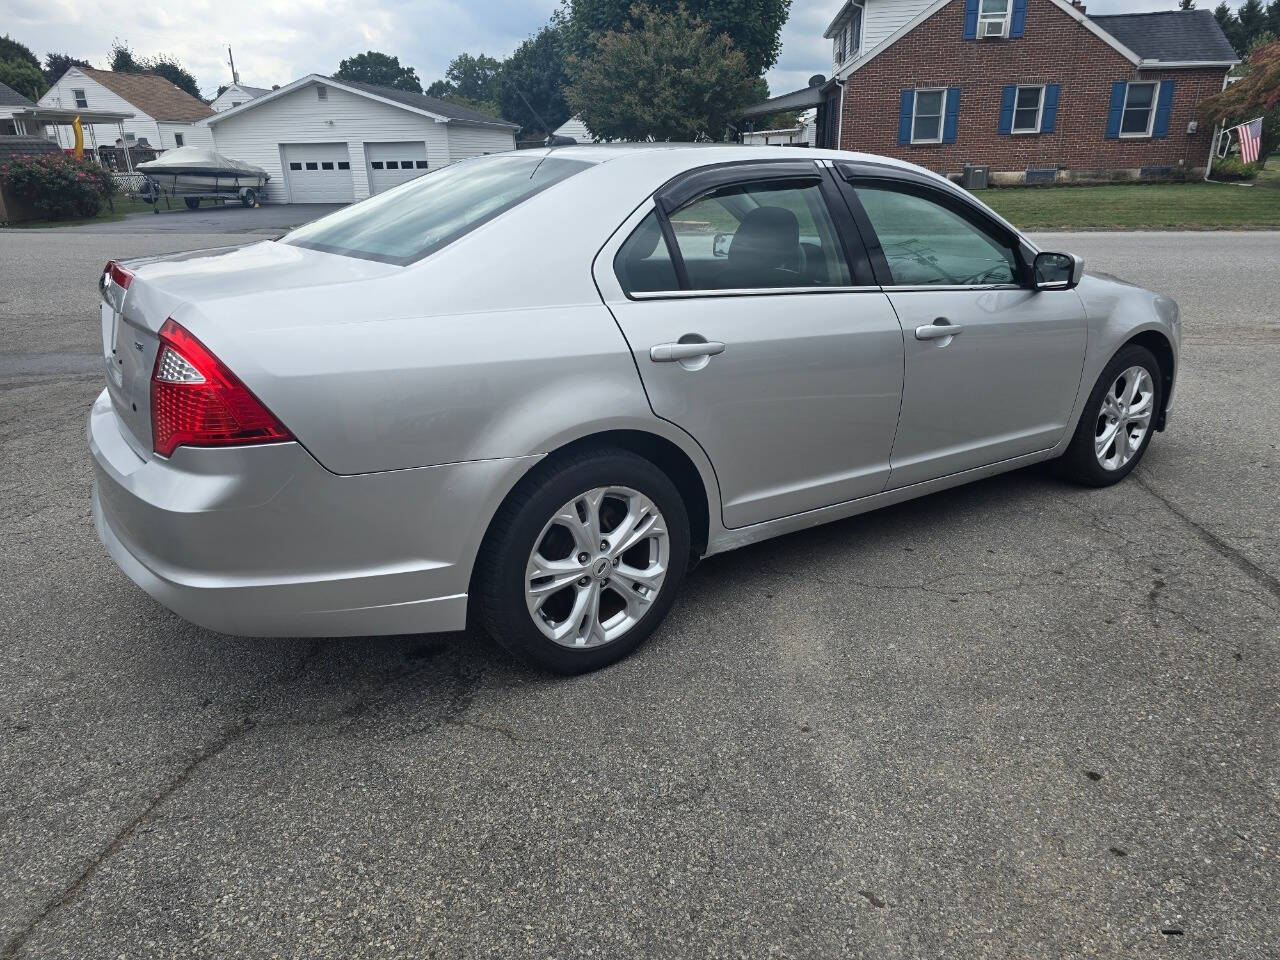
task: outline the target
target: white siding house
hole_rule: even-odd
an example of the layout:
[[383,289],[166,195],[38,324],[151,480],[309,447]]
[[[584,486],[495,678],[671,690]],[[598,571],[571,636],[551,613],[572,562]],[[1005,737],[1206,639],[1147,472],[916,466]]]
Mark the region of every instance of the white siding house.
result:
[[221,112],[231,109],[272,91],[268,88],[253,87],[245,84],[235,83],[227,88],[210,103],[211,109],[215,112]]
[[[133,118],[122,121],[126,140],[145,140],[158,151],[182,146],[213,147],[211,132],[199,122],[213,113],[207,105],[176,87],[164,78],[154,74],[128,74],[72,66],[40,99],[39,106],[72,109],[76,108],[133,113]],[[93,149],[101,145],[113,145],[121,130],[114,124],[89,124],[84,127],[86,148]],[[67,128],[54,128],[56,136],[66,138]]]
[[265,199],[270,202],[341,202],[361,199],[401,181],[462,159],[514,149],[516,125],[424,95],[311,75],[203,121],[212,130],[217,151],[225,155],[263,167],[271,174]]
[[582,120],[576,114],[564,123],[553,132],[555,136],[571,137],[579,143],[586,144],[595,142],[595,138]]

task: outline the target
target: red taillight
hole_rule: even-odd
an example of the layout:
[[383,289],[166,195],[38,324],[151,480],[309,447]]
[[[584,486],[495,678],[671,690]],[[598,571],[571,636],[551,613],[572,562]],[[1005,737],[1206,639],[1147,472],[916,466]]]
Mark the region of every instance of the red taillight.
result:
[[118,285],[123,289],[127,290],[132,282],[134,275],[132,272],[121,266],[113,260],[108,262],[104,268],[103,274],[113,282]]
[[182,326],[169,318],[158,333],[161,343],[151,378],[151,402],[153,445],[156,453],[168,457],[179,445],[204,446],[241,445],[292,440],[292,435],[226,366]]

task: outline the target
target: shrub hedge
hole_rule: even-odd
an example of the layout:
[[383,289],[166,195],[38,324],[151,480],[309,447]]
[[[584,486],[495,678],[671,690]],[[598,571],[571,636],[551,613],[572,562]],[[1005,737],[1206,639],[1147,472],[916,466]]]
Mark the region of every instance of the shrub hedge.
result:
[[49,219],[59,219],[96,216],[104,202],[116,192],[116,185],[110,173],[87,157],[78,158],[64,153],[35,154],[11,157],[0,170],[0,180],[11,194],[21,198]]

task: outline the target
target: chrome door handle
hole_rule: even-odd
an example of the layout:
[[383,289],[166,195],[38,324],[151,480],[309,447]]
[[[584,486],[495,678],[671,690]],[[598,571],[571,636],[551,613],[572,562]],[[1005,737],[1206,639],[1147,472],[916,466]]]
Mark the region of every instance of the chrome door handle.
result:
[[672,362],[703,357],[709,357],[723,353],[725,349],[725,343],[716,341],[702,341],[685,343],[667,343],[653,346],[650,351],[650,357],[653,362]]
[[960,334],[964,329],[963,325],[953,324],[940,317],[934,324],[918,326],[915,330],[915,337],[919,340],[932,340],[950,337]]

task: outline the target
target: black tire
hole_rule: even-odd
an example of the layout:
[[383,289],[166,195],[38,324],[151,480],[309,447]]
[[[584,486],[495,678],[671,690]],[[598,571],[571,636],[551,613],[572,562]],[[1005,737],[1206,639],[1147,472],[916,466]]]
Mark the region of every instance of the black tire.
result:
[[256,192],[252,189],[246,189],[240,198],[242,205],[246,208],[252,208],[257,200]]
[[[597,447],[558,457],[538,465],[505,502],[491,524],[477,558],[471,589],[478,625],[516,657],[536,667],[564,674],[577,674],[599,669],[627,656],[643,642],[669,611],[690,562],[690,535],[687,509],[673,481],[653,463],[629,451],[610,447]],[[588,491],[607,486],[628,487],[653,501],[666,523],[669,541],[668,570],[650,606],[628,631],[612,641],[585,648],[564,647],[547,637],[535,624],[526,603],[525,567],[544,527],[562,506]]]
[[[1069,479],[1084,486],[1103,487],[1116,483],[1123,479],[1138,465],[1150,444],[1163,401],[1163,380],[1159,363],[1149,350],[1137,344],[1130,344],[1119,351],[1106,366],[1091,391],[1070,444],[1059,461],[1060,472]],[[1099,461],[1095,449],[1095,438],[1098,434],[1103,400],[1111,386],[1124,371],[1135,366],[1143,366],[1151,377],[1153,394],[1151,419],[1140,446],[1128,461],[1114,469],[1107,469]]]
[[187,197],[183,199],[188,209],[194,210],[199,207],[200,199],[196,197]]

